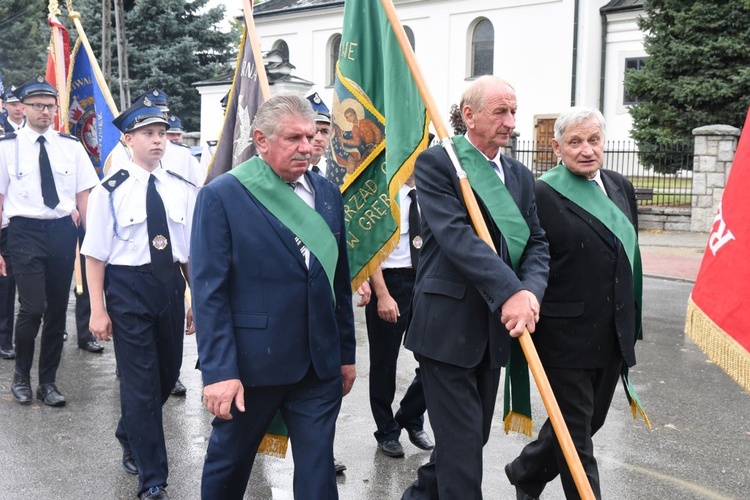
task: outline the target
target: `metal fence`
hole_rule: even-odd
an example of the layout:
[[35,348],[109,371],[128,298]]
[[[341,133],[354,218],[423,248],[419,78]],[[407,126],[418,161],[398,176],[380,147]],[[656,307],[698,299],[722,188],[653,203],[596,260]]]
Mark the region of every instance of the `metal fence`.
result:
[[[634,141],[606,141],[604,151],[604,168],[618,172],[628,178],[634,184],[639,205],[677,206],[691,206],[692,195],[693,142],[675,142],[671,144],[637,147]],[[537,178],[558,164],[558,159],[551,147],[539,145],[534,141],[523,141],[513,140],[506,153],[528,166]],[[675,173],[662,173],[658,171],[667,171]]]

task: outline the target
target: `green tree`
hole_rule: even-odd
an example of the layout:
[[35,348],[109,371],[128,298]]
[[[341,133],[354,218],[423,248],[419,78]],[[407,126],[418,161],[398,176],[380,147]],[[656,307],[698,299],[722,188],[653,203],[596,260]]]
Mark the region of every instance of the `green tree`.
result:
[[44,74],[46,67],[47,46],[49,42],[50,32],[46,22],[48,0],[0,0],[0,71],[5,87],[9,88],[11,84],[18,86],[26,82],[38,74]]
[[131,96],[135,97],[141,92],[157,86],[169,95],[169,106],[181,119],[187,130],[198,130],[200,120],[200,96],[191,83],[215,77],[235,61],[238,41],[234,39],[232,34],[219,31],[218,24],[224,19],[225,9],[223,5],[202,12],[208,0],[140,0],[126,15]]
[[[721,0],[708,2],[699,0],[645,0],[644,5],[645,14],[638,22],[645,34],[645,47],[648,57],[644,69],[628,72],[625,76],[625,88],[629,95],[636,96],[640,102],[630,108],[633,124],[632,136],[645,151],[648,145],[667,146],[677,140],[692,140],[692,128],[710,124],[726,124],[741,127],[750,104],[750,2],[746,0]],[[672,172],[693,166],[673,161],[656,161],[654,156],[642,153],[642,158],[659,172]]]

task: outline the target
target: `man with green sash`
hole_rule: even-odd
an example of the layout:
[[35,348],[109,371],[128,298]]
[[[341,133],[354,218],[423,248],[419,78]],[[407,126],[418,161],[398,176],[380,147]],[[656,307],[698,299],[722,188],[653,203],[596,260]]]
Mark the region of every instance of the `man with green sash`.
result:
[[355,377],[355,338],[342,196],[333,184],[308,169],[315,131],[313,110],[307,100],[295,94],[277,94],[258,108],[251,134],[259,154],[207,184],[198,195],[191,244],[191,269],[198,345],[206,407],[215,417],[204,465],[201,498],[243,499],[258,446],[278,410],[284,419],[294,451],[294,498],[333,499],[338,497],[333,461],[334,430],[343,395],[349,393]]
[[463,94],[460,106],[468,134],[453,138],[462,166],[466,170],[497,252],[478,237],[471,223],[454,167],[443,147],[432,147],[418,155],[415,166],[415,177],[422,219],[422,241],[412,307],[412,317],[407,329],[405,346],[414,352],[419,362],[427,408],[435,439],[435,447],[428,463],[419,468],[417,480],[403,495],[403,499],[482,499],[482,450],[489,436],[502,367],[508,359],[512,337],[517,337],[526,329],[533,333],[547,280],[549,255],[546,240],[537,218],[533,175],[524,165],[502,154],[499,148],[507,146],[515,125],[516,93],[508,83],[497,77],[485,76],[473,81]]
[[[540,222],[546,233],[550,246],[550,277],[533,340],[596,498],[601,498],[597,465],[593,452],[592,437],[603,425],[619,378],[627,381],[627,368],[635,364],[634,344],[641,332],[641,272],[637,236],[637,207],[633,185],[619,173],[602,169],[605,123],[601,113],[593,108],[573,107],[562,113],[555,123],[552,147],[562,163],[544,174],[536,184],[536,197]],[[505,467],[506,473],[516,489],[518,499],[538,498],[548,482],[560,475],[566,498],[580,498],[549,420],[542,427],[536,440],[525,447],[519,457]],[[626,382],[629,398],[638,403],[631,386]]]

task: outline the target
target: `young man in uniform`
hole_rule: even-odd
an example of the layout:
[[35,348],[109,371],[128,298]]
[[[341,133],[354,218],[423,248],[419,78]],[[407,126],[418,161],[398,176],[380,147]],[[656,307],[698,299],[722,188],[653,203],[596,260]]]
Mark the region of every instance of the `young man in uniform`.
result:
[[[122,415],[115,434],[123,449],[123,467],[126,472],[139,475],[138,494],[141,499],[165,499],[168,470],[161,409],[177,379],[183,352],[184,295],[188,269],[189,244],[195,196],[194,188],[181,177],[170,173],[161,163],[166,147],[167,120],[147,96],[143,96],[113,121],[123,133],[125,142],[132,153],[132,161],[92,190],[91,207],[98,215],[89,227],[81,252],[86,256],[91,305],[90,329],[97,339],[106,341],[114,338],[116,359],[119,370]],[[191,312],[188,310],[188,329],[192,328]]]

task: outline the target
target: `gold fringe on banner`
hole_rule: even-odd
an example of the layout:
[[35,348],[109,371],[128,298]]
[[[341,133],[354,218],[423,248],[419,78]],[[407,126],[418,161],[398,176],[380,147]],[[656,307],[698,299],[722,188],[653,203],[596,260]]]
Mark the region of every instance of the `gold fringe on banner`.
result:
[[507,435],[511,431],[524,434],[531,437],[533,428],[532,419],[522,414],[511,411],[506,417],[504,421],[504,430]]
[[279,458],[285,458],[288,446],[288,436],[284,436],[273,434],[266,434],[258,448],[258,452],[267,455]]
[[712,321],[693,301],[691,296],[689,300],[686,317],[685,332],[708,356],[710,360],[721,368],[742,387],[750,393],[750,353],[733,338]]

